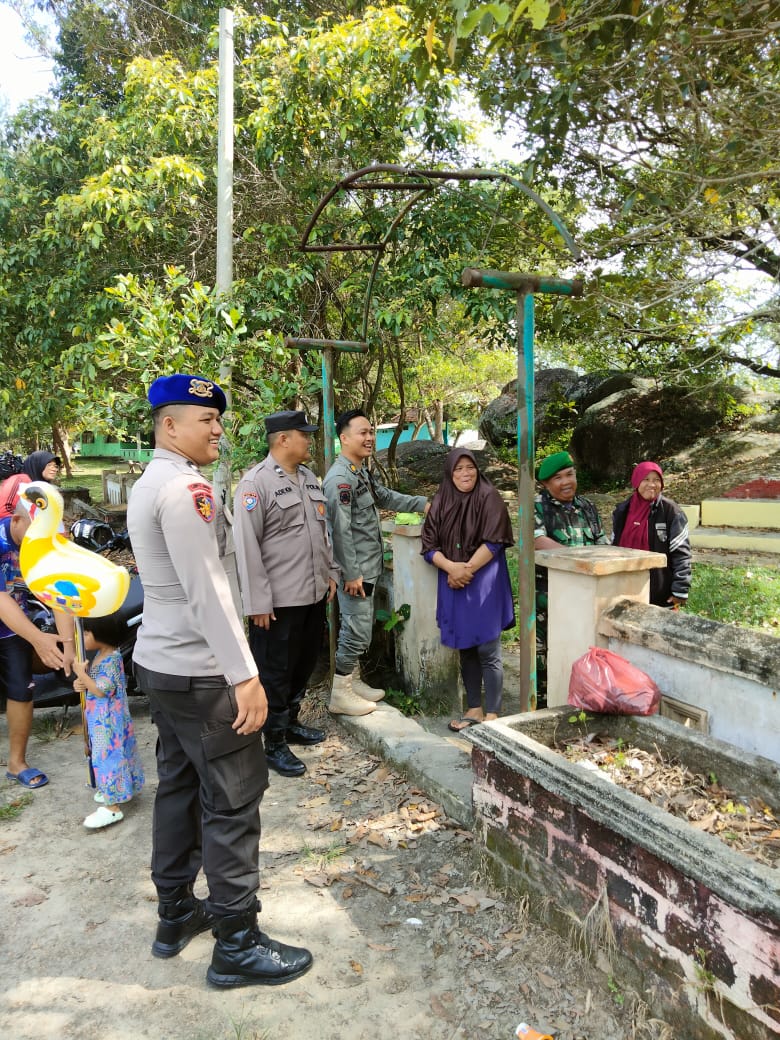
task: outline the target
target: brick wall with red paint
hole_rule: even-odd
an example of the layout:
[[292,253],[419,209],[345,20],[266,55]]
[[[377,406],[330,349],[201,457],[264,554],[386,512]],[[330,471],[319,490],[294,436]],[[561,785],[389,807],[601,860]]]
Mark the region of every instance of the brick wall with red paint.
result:
[[547,918],[564,930],[573,913],[582,921],[606,887],[611,924],[617,942],[618,960],[614,970],[640,989],[653,1017],[661,1018],[696,1040],[732,1037],[736,1040],[766,1040],[780,1035],[780,928],[777,921],[742,911],[639,844],[589,817],[583,810],[525,777],[490,753],[475,747],[471,756],[474,775],[473,798],[477,824],[491,853],[521,889],[553,911]]

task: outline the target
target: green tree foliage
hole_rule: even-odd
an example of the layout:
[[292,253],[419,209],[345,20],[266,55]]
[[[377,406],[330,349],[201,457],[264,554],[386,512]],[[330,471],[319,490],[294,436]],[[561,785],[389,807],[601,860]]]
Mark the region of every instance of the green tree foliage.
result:
[[[602,363],[616,357],[623,364],[697,370],[737,363],[779,377],[777,330],[780,316],[777,164],[780,142],[780,5],[759,0],[689,3],[660,0],[572,0],[566,2],[468,5],[462,0],[418,7],[418,24],[434,65],[456,59],[461,74],[474,85],[485,111],[501,118],[508,133],[523,143],[526,159],[523,175],[533,184],[564,188],[587,203],[582,235],[591,281],[588,299],[565,313],[581,329],[600,329]],[[745,270],[755,276],[746,291]]]
[[[13,389],[15,433],[32,436],[56,420],[131,436],[139,434],[143,391],[157,374],[181,365],[216,375],[221,359],[233,362],[237,432],[255,448],[261,414],[278,406],[315,403],[320,359],[283,348],[284,335],[354,339],[361,329],[370,256],[349,254],[303,255],[299,248],[301,231],[320,197],[344,172],[376,161],[462,165],[470,130],[453,112],[459,81],[445,70],[419,81],[417,55],[421,48],[403,7],[366,8],[361,18],[301,12],[297,24],[268,13],[239,13],[236,24],[235,284],[228,300],[215,295],[217,76],[213,30],[193,46],[193,23],[163,29],[146,18],[143,4],[95,6],[81,2],[67,6],[61,35],[63,83],[73,82],[73,95],[26,111],[6,124],[0,148],[0,242],[4,245],[0,327],[5,345],[2,386]],[[552,255],[548,229],[524,198],[491,186],[437,192],[401,226],[378,276],[369,319],[371,353],[341,358],[337,370],[338,406],[363,402],[379,415],[404,396],[404,383],[427,351],[471,351],[473,341],[503,349],[511,339],[512,300],[499,294],[459,293],[458,280],[464,262],[518,263],[518,254]],[[385,233],[401,202],[378,193],[340,195],[325,215],[317,233],[328,241],[356,234],[370,239]],[[94,15],[93,49],[67,52],[68,41],[89,39]],[[428,379],[413,386],[415,400],[434,389]],[[167,4],[169,12],[193,20],[192,9]],[[144,53],[121,65],[136,44]],[[212,9],[204,4],[198,15],[208,23]]]

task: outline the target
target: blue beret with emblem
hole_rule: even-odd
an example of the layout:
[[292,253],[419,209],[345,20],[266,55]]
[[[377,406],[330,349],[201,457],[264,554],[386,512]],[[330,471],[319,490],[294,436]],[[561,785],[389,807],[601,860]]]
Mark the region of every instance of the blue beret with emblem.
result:
[[198,375],[178,374],[159,377],[151,385],[148,392],[148,399],[153,411],[168,405],[185,404],[216,408],[221,415],[226,409],[226,398],[222,389],[214,382]]

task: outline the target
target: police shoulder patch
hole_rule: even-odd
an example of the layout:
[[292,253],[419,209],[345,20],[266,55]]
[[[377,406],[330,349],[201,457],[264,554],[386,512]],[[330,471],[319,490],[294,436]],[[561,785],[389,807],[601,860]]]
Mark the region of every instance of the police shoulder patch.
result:
[[342,505],[348,505],[351,503],[352,487],[350,483],[340,483],[338,486],[339,500]]
[[252,511],[258,504],[258,495],[253,491],[244,491],[242,498],[242,502],[246,511]]
[[194,483],[188,485],[197,513],[205,522],[209,523],[213,520],[215,513],[213,490],[211,486],[205,483]]

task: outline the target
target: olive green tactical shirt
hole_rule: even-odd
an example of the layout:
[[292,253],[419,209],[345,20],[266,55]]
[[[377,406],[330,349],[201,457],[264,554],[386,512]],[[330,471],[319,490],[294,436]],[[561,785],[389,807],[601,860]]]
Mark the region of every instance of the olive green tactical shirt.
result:
[[396,511],[423,512],[427,503],[425,496],[409,496],[387,488],[371,474],[365,465],[357,466],[342,455],[338,457],[326,474],[323,484],[326,499],[335,560],[341,569],[342,582],[353,581],[361,577],[367,580],[377,579],[383,568],[383,543],[380,522],[379,508]]

